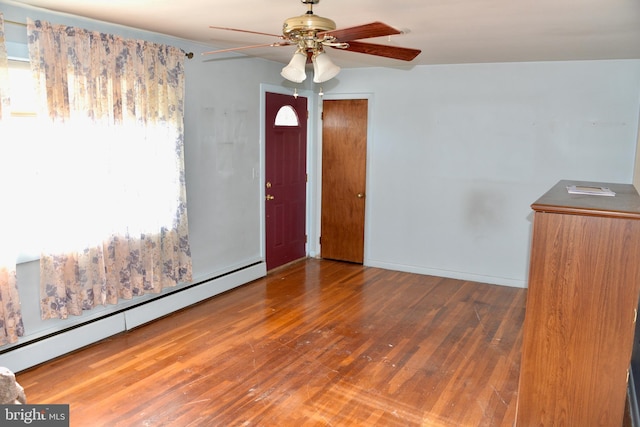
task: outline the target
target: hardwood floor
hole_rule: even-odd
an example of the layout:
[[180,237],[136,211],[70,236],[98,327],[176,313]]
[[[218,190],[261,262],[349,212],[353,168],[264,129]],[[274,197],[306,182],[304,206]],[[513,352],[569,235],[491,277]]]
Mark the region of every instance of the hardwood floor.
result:
[[324,260],[307,260],[269,274],[263,278],[154,322],[18,374],[17,379],[25,389],[28,403],[69,403],[71,426],[448,426],[511,426],[514,421],[526,290],[386,270]]

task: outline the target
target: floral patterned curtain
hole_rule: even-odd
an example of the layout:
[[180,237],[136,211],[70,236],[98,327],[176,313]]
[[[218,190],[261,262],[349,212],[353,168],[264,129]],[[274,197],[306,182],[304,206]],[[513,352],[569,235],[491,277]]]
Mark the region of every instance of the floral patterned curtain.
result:
[[[16,342],[19,336],[23,335],[24,331],[16,279],[16,257],[15,248],[7,247],[12,245],[0,245],[0,345]],[[5,175],[10,168],[3,167],[3,162],[11,161],[8,145],[12,142],[10,138],[2,137],[0,141],[0,197],[4,198],[0,210],[0,234],[5,241],[11,242],[12,238],[7,238],[9,233],[13,232],[11,216],[16,214],[14,204],[15,196],[12,192],[12,177]],[[8,63],[4,32],[4,17],[0,12],[0,134],[7,135],[3,130],[3,122],[7,119],[9,104],[9,90]]]
[[44,250],[40,260],[41,280],[41,314],[43,319],[79,315],[97,305],[117,303],[120,298],[128,299],[191,280],[191,259],[188,236],[183,144],[184,80],[184,52],[178,48],[39,21],[28,20],[27,27],[30,58],[38,90],[50,129],[47,147],[42,154],[47,161],[40,171],[45,189],[42,205],[47,214],[44,241],[56,243]]
[[2,13],[0,11],[0,121],[2,119],[4,111],[5,115],[9,107],[9,89],[8,66],[7,52],[6,49],[4,33],[4,18]]

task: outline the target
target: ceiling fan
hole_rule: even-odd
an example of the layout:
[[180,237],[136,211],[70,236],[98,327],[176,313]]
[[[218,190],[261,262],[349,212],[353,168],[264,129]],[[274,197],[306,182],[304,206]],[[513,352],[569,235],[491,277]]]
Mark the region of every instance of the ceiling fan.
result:
[[337,29],[333,20],[313,14],[313,5],[318,4],[320,0],[301,0],[302,3],[308,5],[308,11],[303,15],[292,17],[285,20],[283,24],[282,35],[278,35],[253,31],[223,27],[209,26],[213,29],[227,30],[276,37],[279,41],[272,43],[247,46],[219,50],[202,53],[204,55],[270,46],[275,47],[294,45],[297,49],[288,65],[282,69],[281,75],[288,80],[299,83],[306,79],[305,65],[309,62],[313,62],[314,70],[314,83],[321,83],[335,77],[340,70],[327,56],[324,48],[328,47],[411,62],[422,50],[393,46],[357,41],[362,39],[395,35],[403,32],[381,22],[377,22],[345,28]]

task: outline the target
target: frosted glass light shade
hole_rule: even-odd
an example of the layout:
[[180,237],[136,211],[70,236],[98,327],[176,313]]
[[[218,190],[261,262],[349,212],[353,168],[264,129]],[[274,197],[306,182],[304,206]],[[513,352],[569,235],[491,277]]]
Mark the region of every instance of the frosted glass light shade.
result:
[[305,64],[306,66],[307,57],[305,53],[297,51],[293,56],[289,64],[283,68],[281,72],[281,76],[290,81],[298,83],[302,82],[306,79]]
[[314,67],[314,83],[321,83],[331,79],[337,75],[340,71],[340,67],[339,67],[333,63],[327,54],[323,52],[320,52],[313,56],[312,60]]

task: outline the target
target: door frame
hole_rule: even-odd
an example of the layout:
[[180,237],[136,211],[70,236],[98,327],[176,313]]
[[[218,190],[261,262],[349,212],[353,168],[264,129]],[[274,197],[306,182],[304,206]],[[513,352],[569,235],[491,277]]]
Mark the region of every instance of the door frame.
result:
[[[294,89],[281,86],[272,85],[264,83],[260,85],[260,94],[259,121],[260,125],[259,136],[260,153],[259,156],[259,164],[253,170],[253,179],[259,179],[260,214],[260,256],[266,264],[266,232],[265,207],[266,159],[266,93],[269,92],[293,96]],[[311,169],[313,166],[313,136],[315,133],[316,122],[311,118],[316,117],[316,107],[315,94],[310,90],[297,87],[299,95],[307,98],[307,106],[309,113],[307,119],[307,131],[306,140],[307,158],[306,165],[308,178],[306,185],[306,217],[305,232],[308,237],[305,246],[305,252],[308,257],[310,255],[309,244],[311,240],[311,231],[312,227],[309,216],[311,210],[313,194],[311,194]]]
[[309,251],[319,257],[320,253],[321,219],[322,205],[321,207],[322,193],[322,127],[321,116],[323,111],[322,106],[323,100],[340,100],[363,99],[367,99],[367,136],[366,155],[365,198],[364,244],[364,248],[363,265],[368,265],[368,238],[370,234],[370,198],[375,196],[371,190],[370,181],[371,172],[373,169],[371,162],[371,152],[375,142],[372,131],[373,115],[373,106],[374,98],[373,93],[325,93],[323,97],[317,97],[316,101],[318,113],[316,117],[317,144],[315,154],[316,170],[317,174],[315,178],[314,185],[315,208],[313,225],[314,225],[313,239],[309,235],[309,241],[312,243]]

